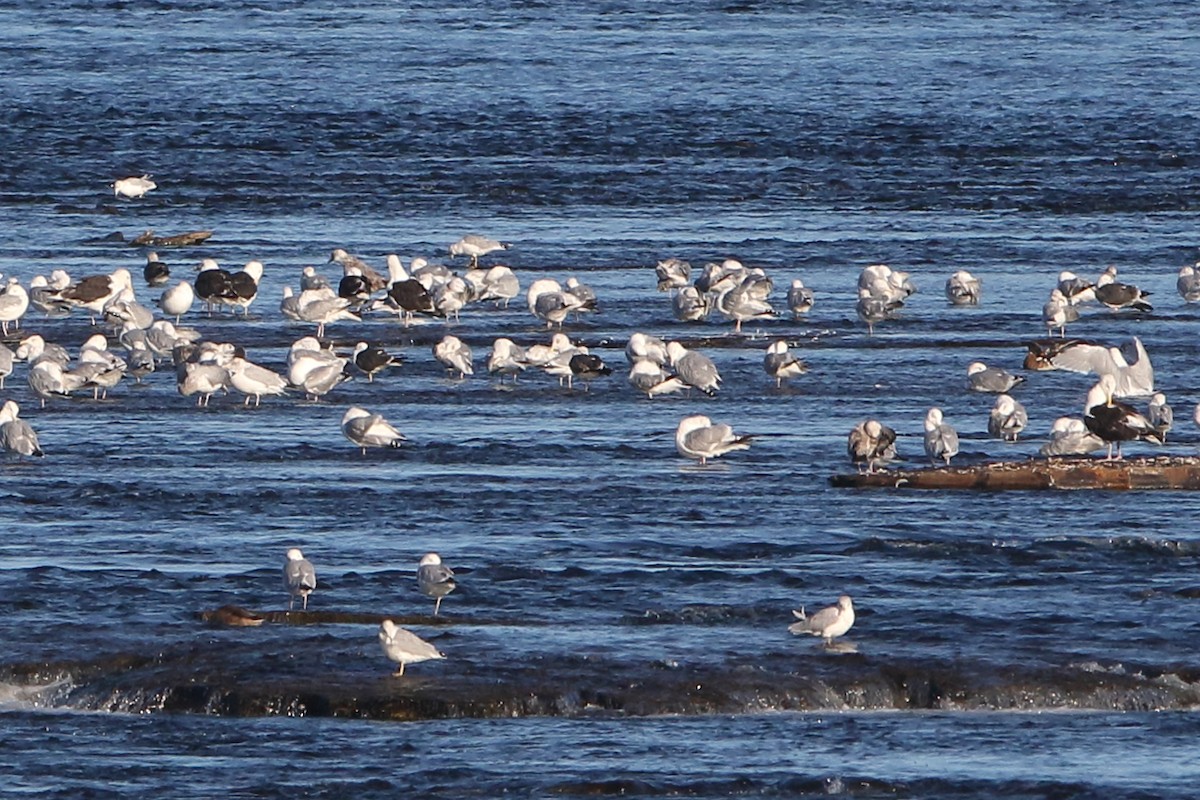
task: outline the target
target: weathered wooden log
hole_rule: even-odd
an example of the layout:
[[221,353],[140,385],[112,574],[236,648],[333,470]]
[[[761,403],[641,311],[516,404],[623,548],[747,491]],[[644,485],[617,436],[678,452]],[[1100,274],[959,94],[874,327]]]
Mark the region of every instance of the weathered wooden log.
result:
[[130,246],[141,247],[154,247],[158,248],[169,247],[179,247],[202,244],[214,234],[211,230],[191,232],[168,236],[155,236],[153,230],[149,230],[128,242]]
[[831,476],[830,481],[834,487],[865,488],[895,488],[961,490],[965,489],[988,490],[1089,489],[1123,490],[1136,489],[1200,489],[1200,459],[1189,457],[1161,457],[1109,460],[1086,457],[1063,457],[1022,461],[994,462],[957,466],[882,471],[866,474],[846,474]]

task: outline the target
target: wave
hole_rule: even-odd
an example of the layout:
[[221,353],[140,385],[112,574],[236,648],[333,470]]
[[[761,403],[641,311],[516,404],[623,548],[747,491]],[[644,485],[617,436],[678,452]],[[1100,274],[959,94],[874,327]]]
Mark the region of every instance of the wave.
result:
[[251,639],[222,641],[182,646],[147,655],[120,654],[89,662],[17,664],[0,669],[0,696],[14,703],[130,713],[172,712],[238,717],[288,715],[394,720],[466,718],[560,717],[752,714],[775,711],[826,711],[847,712],[932,710],[958,712],[1075,710],[1080,711],[1159,711],[1200,709],[1200,672],[1193,668],[1086,662],[1048,668],[980,662],[920,662],[864,656],[851,647],[799,656],[765,656],[753,662],[693,666],[672,661],[624,661],[598,658],[555,657],[497,666],[484,673],[455,674],[438,666],[415,667],[402,679],[338,651],[333,641],[314,642],[313,650],[328,650],[303,663],[284,662]]

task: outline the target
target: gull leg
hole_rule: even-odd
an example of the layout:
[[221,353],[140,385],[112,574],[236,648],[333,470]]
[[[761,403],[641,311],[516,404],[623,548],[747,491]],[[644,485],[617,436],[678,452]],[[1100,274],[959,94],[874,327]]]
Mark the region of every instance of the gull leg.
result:
[[440,609],[440,605],[442,598],[438,596],[435,600],[435,605],[434,616],[438,615]]
[[392,675],[399,677],[404,675],[404,663],[400,662],[398,670]]

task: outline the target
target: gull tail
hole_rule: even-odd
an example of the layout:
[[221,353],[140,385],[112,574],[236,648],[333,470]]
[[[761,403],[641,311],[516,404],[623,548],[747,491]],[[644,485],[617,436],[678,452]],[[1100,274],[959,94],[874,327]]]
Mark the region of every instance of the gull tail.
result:
[[[1136,300],[1130,304],[1132,308],[1136,309],[1140,311],[1149,312],[1153,311],[1153,307],[1150,303],[1140,300]],[[1143,293],[1144,296],[1147,293]]]

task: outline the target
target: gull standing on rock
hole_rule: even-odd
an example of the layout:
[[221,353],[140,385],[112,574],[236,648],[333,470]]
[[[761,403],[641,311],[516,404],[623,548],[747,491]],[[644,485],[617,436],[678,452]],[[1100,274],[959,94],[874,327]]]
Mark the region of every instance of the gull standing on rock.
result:
[[825,646],[830,645],[834,639],[847,633],[855,622],[855,614],[851,597],[847,595],[843,595],[838,598],[837,604],[823,609],[810,617],[805,614],[804,608],[792,612],[798,621],[789,626],[789,631],[795,635],[807,634],[823,638]]
[[457,587],[453,571],[443,563],[438,553],[427,553],[420,560],[417,572],[418,587],[421,593],[428,597],[435,599],[434,617],[438,615],[442,599]]
[[896,448],[896,435],[895,430],[875,419],[867,419],[857,424],[850,432],[847,439],[847,451],[851,461],[869,474],[874,473],[876,469],[899,457]]
[[315,570],[311,562],[304,557],[301,550],[297,548],[290,548],[286,554],[286,559],[283,569],[283,580],[285,589],[289,596],[289,613],[294,607],[294,601],[299,597],[302,601],[302,610],[307,610],[307,600],[309,595],[315,589],[317,584]]
[[406,664],[421,662],[434,659],[444,659],[445,655],[436,649],[433,645],[405,629],[396,626],[392,620],[386,618],[381,624],[378,636],[383,651],[387,658],[400,664],[394,676],[403,676]]
[[1122,458],[1121,445],[1123,441],[1144,440],[1162,444],[1165,436],[1148,419],[1129,404],[1114,400],[1115,377],[1106,374],[1089,390],[1085,403],[1084,422],[1088,430],[1104,440],[1108,447],[1108,459],[1113,460],[1113,447],[1116,446],[1116,459]]

